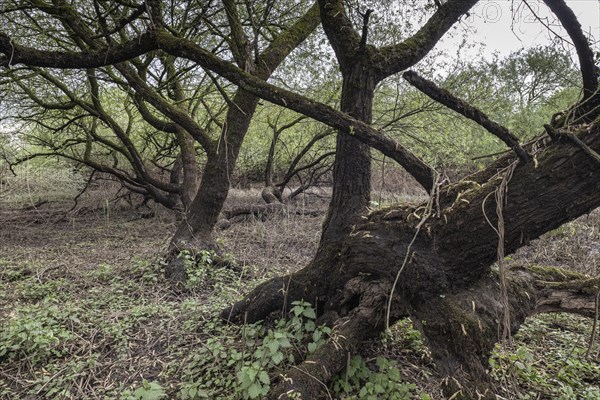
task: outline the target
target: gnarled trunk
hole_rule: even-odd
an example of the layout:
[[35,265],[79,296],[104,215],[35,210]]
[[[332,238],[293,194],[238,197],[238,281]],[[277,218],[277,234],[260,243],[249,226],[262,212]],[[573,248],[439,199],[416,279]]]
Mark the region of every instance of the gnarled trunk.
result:
[[[239,87],[229,106],[222,133],[216,145],[209,151],[207,164],[196,196],[190,205],[186,218],[176,232],[170,243],[167,257],[168,261],[166,276],[177,283],[185,280],[185,270],[176,257],[179,250],[212,250],[216,248],[211,236],[228,193],[230,185],[230,177],[234,170],[241,145],[250,125],[251,120],[258,104],[258,97]],[[238,66],[262,81],[267,81],[274,71],[295,48],[306,39],[319,23],[319,7],[315,4],[292,25],[275,37],[268,46],[259,53],[253,53],[251,41],[245,34],[235,6],[233,2],[226,2],[226,8],[228,21],[230,25],[232,37],[231,50]]]
[[[351,228],[365,211],[369,203],[371,187],[370,179],[371,163],[370,148],[349,135],[338,132],[336,144],[336,152],[333,173],[333,191],[328,213],[325,221],[321,241],[326,242],[333,242],[338,241],[348,234]],[[372,119],[372,106],[376,82],[367,56],[365,56],[343,71],[343,82],[341,104],[341,110],[361,121],[370,124]]]
[[[391,304],[390,322],[409,315],[421,329],[430,347],[440,373],[457,379],[448,379],[450,395],[461,389],[465,398],[477,398],[477,393],[490,397],[493,391],[485,373],[489,353],[498,339],[498,325],[504,312],[496,275],[489,269],[497,258],[496,207],[494,193],[503,180],[506,169],[492,170],[440,189],[432,208],[401,205],[366,215],[335,249],[321,246],[314,260],[305,268],[286,277],[280,277],[259,286],[245,299],[223,312],[223,317],[239,322],[245,317],[248,322],[259,320],[295,300],[302,299],[316,304],[321,320],[337,327],[336,343],[327,344],[299,368],[324,381],[343,366],[346,353],[352,352],[360,340],[373,336],[385,329],[385,312],[393,281],[399,276]],[[597,207],[600,203],[600,169],[596,161],[580,148],[568,142],[552,142],[536,154],[537,163],[518,164],[509,180],[506,201],[503,207],[505,253],[509,254],[544,233]],[[540,312],[563,310],[589,314],[593,308],[595,294],[600,288],[600,279],[587,280],[574,274],[558,274],[553,269],[510,269],[508,283],[511,330],[515,331],[527,316]],[[301,371],[295,370],[274,391],[273,397],[291,390],[301,391],[304,398],[311,398],[321,389]],[[596,151],[600,148],[600,126],[580,131],[578,137]]]

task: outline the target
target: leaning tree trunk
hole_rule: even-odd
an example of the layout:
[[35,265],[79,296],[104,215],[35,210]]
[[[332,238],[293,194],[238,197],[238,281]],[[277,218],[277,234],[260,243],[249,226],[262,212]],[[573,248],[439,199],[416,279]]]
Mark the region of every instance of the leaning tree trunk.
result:
[[[498,340],[498,324],[504,312],[498,287],[498,279],[489,269],[496,259],[498,238],[495,228],[497,223],[495,193],[514,159],[506,158],[481,173],[440,189],[433,202],[433,207],[400,205],[365,215],[363,221],[356,224],[335,253],[320,251],[307,267],[289,276],[276,278],[259,286],[244,299],[223,312],[223,317],[237,322],[261,320],[295,300],[303,299],[316,305],[321,321],[334,326],[334,338],[287,376],[269,395],[274,398],[294,390],[302,393],[303,398],[314,398],[323,387],[315,378],[323,382],[344,367],[347,353],[354,351],[360,341],[377,334],[385,328],[385,312],[393,281],[399,277],[391,303],[390,323],[408,315],[423,331],[441,376],[449,378],[448,394],[458,393],[467,398],[492,397],[493,390],[485,372],[490,351]],[[503,205],[505,254],[509,254],[544,233],[596,208],[600,203],[600,165],[587,153],[570,142],[549,142],[535,155],[536,162],[517,165],[509,181],[506,201]],[[509,269],[508,284],[512,328],[514,332],[527,316],[540,312],[564,310],[589,314],[594,305],[594,295],[599,289],[599,280],[548,269]],[[579,131],[578,137],[596,151],[600,150],[600,125]]]
[[176,282],[183,282],[186,277],[182,262],[176,258],[179,251],[186,250],[195,251],[199,249],[206,250],[218,250],[212,238],[212,232],[220,214],[227,196],[230,186],[230,179],[235,167],[240,148],[247,132],[253,115],[258,103],[258,98],[240,88],[233,99],[234,106],[229,107],[221,137],[215,149],[207,155],[207,161],[197,194],[189,206],[184,220],[179,226],[170,243],[166,277]]
[[[213,151],[209,153],[206,167],[196,196],[192,202],[188,211],[186,220],[181,224],[170,243],[166,276],[177,282],[185,281],[185,272],[182,263],[175,257],[179,250],[186,249],[194,251],[201,249],[215,249],[215,244],[210,237],[227,196],[230,185],[230,177],[234,170],[241,145],[250,125],[251,120],[258,104],[258,98],[239,87],[229,107],[221,136]],[[274,71],[297,46],[307,38],[320,22],[318,5],[314,4],[292,25],[275,37],[267,47],[259,54],[252,54],[251,41],[245,35],[233,2],[227,12],[232,31],[232,51],[238,65],[262,81],[267,81]]]

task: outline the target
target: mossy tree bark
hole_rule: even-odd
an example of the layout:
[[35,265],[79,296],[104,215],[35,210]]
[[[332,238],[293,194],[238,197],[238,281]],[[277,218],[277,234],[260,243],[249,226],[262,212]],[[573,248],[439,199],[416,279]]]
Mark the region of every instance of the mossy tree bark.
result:
[[[234,322],[257,321],[282,310],[299,298],[316,305],[320,321],[335,327],[332,339],[296,368],[270,392],[271,398],[283,398],[292,391],[300,392],[304,398],[316,398],[324,382],[345,365],[346,356],[364,339],[375,336],[385,328],[386,306],[390,303],[390,323],[409,315],[424,333],[441,374],[458,385],[447,387],[450,394],[459,389],[465,398],[493,397],[485,372],[487,356],[498,338],[497,325],[504,311],[492,265],[497,256],[495,191],[503,184],[507,168],[517,159],[508,156],[479,173],[450,186],[435,186],[431,168],[404,148],[363,122],[370,120],[372,92],[378,81],[407,69],[423,58],[444,34],[478,0],[449,0],[439,7],[425,25],[404,42],[378,49],[368,44],[368,28],[359,36],[346,16],[343,0],[319,0],[324,29],[340,63],[344,80],[343,109],[354,117],[272,85],[245,69],[243,49],[231,49],[240,69],[189,40],[175,36],[157,24],[137,39],[112,46],[94,46],[82,52],[41,51],[21,46],[0,31],[0,67],[18,63],[59,68],[89,68],[123,62],[156,49],[193,61],[231,81],[245,91],[328,124],[349,137],[339,139],[334,192],[322,240],[314,259],[307,267],[286,277],[278,277],[259,286],[244,299],[223,312],[223,317]],[[544,233],[597,207],[600,203],[600,170],[595,152],[600,151],[600,128],[598,124],[571,126],[564,139],[558,135],[540,141],[532,160],[513,167],[503,208],[505,254],[509,254]],[[515,268],[509,271],[508,288],[513,331],[529,314],[565,310],[589,315],[600,283],[595,279],[544,268]],[[364,144],[372,146],[400,163],[428,190],[433,191],[430,206],[401,205],[369,214],[364,211],[368,198],[368,168]],[[573,110],[578,122],[589,122],[599,112],[594,108],[600,98],[586,42],[562,0],[552,0],[553,8],[578,48],[585,92],[584,103]],[[194,137],[194,125],[167,106],[163,114],[173,118]],[[154,22],[160,21],[160,1],[147,0]],[[264,60],[275,59],[291,49],[286,44],[263,56]],[[555,128],[574,122],[565,117],[556,121]],[[71,29],[83,38],[90,36],[76,25]],[[244,30],[233,27],[231,34],[240,38]],[[127,68],[118,63],[117,68],[127,76]],[[351,160],[361,161],[352,171]],[[393,284],[397,277],[399,282],[392,294]],[[344,219],[345,206],[350,214]]]
[[[420,327],[428,343],[441,376],[445,378],[447,394],[465,398],[495,398],[486,370],[489,353],[499,338],[498,329],[504,310],[497,278],[490,269],[497,257],[497,209],[494,195],[510,170],[506,201],[502,206],[505,255],[509,254],[544,233],[600,205],[600,170],[594,158],[577,146],[562,142],[545,143],[535,156],[535,162],[526,162],[507,157],[483,172],[450,186],[431,186],[432,202],[417,207],[399,206],[369,214],[364,211],[368,202],[367,164],[358,163],[351,169],[352,160],[366,160],[350,129],[350,136],[339,136],[336,156],[334,193],[318,251],[309,266],[288,276],[276,278],[259,286],[244,299],[222,313],[223,318],[237,322],[263,320],[271,313],[284,311],[292,301],[302,299],[316,305],[320,321],[334,327],[332,339],[299,366],[290,370],[268,396],[273,399],[292,398],[295,391],[305,398],[316,398],[332,375],[345,367],[348,352],[354,352],[361,341],[379,334],[386,326],[386,310],[389,304],[389,323],[408,316]],[[368,17],[361,37],[353,30],[341,1],[320,0],[322,23],[340,64],[344,81],[341,109],[359,120],[370,122],[371,91],[379,80],[414,64],[427,52],[415,51],[414,44],[421,50],[436,42],[450,25],[446,13],[454,13],[454,21],[469,8],[456,2],[446,3],[415,36],[399,45],[378,49],[366,45]],[[550,270],[511,269],[508,281],[508,306],[511,312],[511,330],[515,332],[526,317],[537,312],[565,310],[590,314],[600,282],[566,274],[557,274]],[[579,138],[596,150],[600,147],[600,128],[596,126],[591,130],[581,130]]]
[[[493,228],[497,222],[494,192],[503,179],[494,165],[486,173],[497,173],[492,179],[482,173],[441,189],[438,202],[414,239],[417,227],[424,215],[425,206],[398,206],[364,215],[363,222],[356,225],[335,250],[323,246],[308,267],[288,276],[274,279],[259,286],[245,299],[222,313],[223,317],[237,322],[262,320],[273,312],[279,312],[294,300],[303,299],[316,305],[321,321],[336,326],[335,344],[327,345],[299,368],[324,381],[344,366],[347,352],[352,352],[361,340],[376,335],[385,328],[385,312],[392,282],[400,272],[400,278],[393,296],[390,322],[409,315],[422,330],[441,374],[455,378],[463,387],[449,386],[450,393],[462,389],[465,398],[476,397],[476,390],[491,397],[490,384],[485,373],[489,353],[498,339],[498,325],[503,313],[497,277],[490,269],[496,259],[497,234]],[[566,143],[548,143],[536,156],[538,163],[518,164],[508,185],[508,196],[503,210],[505,222],[505,250],[507,255],[546,232],[592,210],[600,204],[600,169],[595,161],[579,147]],[[509,284],[512,330],[516,330],[526,317],[538,312],[563,310],[591,315],[600,282],[576,274],[541,268],[523,268],[510,269]],[[309,399],[323,387],[304,373],[295,369],[274,393],[279,394],[295,389]],[[579,138],[596,151],[600,150],[600,126],[579,132]],[[407,251],[409,255],[406,265],[401,270]],[[502,161],[517,162],[512,157]]]

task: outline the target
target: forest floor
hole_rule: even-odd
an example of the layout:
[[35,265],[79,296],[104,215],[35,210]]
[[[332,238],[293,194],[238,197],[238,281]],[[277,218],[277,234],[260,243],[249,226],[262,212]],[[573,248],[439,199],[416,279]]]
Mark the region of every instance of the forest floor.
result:
[[[163,278],[160,258],[177,223],[168,212],[157,210],[151,216],[124,203],[115,204],[98,194],[69,212],[72,203],[54,201],[24,210],[23,204],[0,202],[0,399],[77,399],[258,398],[267,392],[271,380],[298,358],[302,346],[311,351],[328,331],[314,327],[311,305],[299,302],[284,322],[240,327],[224,325],[217,317],[221,309],[267,278],[301,268],[310,260],[318,242],[322,217],[280,213],[264,219],[246,218],[217,233],[220,243],[237,261],[237,269],[218,269],[211,266],[209,253],[200,264],[188,264],[191,279],[186,290],[175,292]],[[530,318],[512,343],[501,346],[492,358],[490,372],[498,384],[498,399],[600,399],[600,343],[586,357],[592,329],[591,320],[560,314]],[[440,386],[419,333],[408,320],[401,321],[383,341],[363,345],[360,355],[349,360],[349,371],[328,386],[328,399],[441,399]],[[536,263],[571,268],[594,275],[600,274],[600,212],[595,212],[552,232],[510,258],[512,263]],[[228,206],[260,201],[258,191],[232,191]],[[326,198],[309,195],[300,206],[310,211],[326,209]]]

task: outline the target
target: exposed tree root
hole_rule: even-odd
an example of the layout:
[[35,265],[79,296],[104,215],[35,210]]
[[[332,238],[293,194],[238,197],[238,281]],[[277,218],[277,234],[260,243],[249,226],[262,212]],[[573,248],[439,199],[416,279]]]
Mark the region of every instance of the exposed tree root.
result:
[[348,282],[344,290],[343,298],[347,303],[356,296],[360,296],[359,304],[346,316],[339,318],[335,311],[330,311],[320,320],[336,320],[333,324],[333,331],[328,341],[299,365],[289,369],[281,379],[278,385],[269,392],[269,399],[279,399],[298,398],[292,396],[300,394],[302,399],[310,399],[317,398],[319,394],[327,390],[327,384],[335,374],[344,368],[351,354],[355,352],[361,342],[378,334],[383,329],[386,298],[391,286],[387,281],[371,281],[362,277],[358,277]]
[[[490,225],[497,226],[496,200],[491,196],[504,181],[495,165],[486,172],[440,190],[432,214],[421,227],[422,233],[412,242],[415,230],[427,213],[427,207],[401,205],[368,214],[350,230],[324,239],[313,261],[307,267],[291,275],[272,280],[259,286],[244,300],[223,312],[224,317],[235,322],[250,322],[266,318],[273,311],[285,312],[288,304],[302,299],[316,305],[320,321],[339,326],[343,323],[345,341],[342,347],[346,353],[363,338],[376,335],[384,329],[376,316],[382,316],[386,306],[372,303],[370,309],[367,300],[373,296],[366,282],[390,287],[408,255],[406,267],[402,269],[395,294],[391,323],[398,315],[409,315],[422,331],[440,375],[445,378],[448,397],[492,398],[494,389],[486,372],[490,352],[501,337],[498,327],[507,306],[502,304],[497,273],[490,269],[497,257],[497,234]],[[535,154],[537,163],[519,164],[507,182],[508,194],[503,205],[505,255],[510,254],[530,241],[600,205],[600,171],[596,164],[580,147],[551,143]],[[595,296],[600,288],[599,280],[549,267],[512,267],[507,272],[508,305],[511,316],[510,331],[514,333],[527,317],[541,312],[575,312],[587,316],[595,316]],[[292,381],[282,381],[276,393],[284,394],[293,389],[310,395],[324,386],[317,382],[329,379],[332,371],[344,368],[345,353],[334,347],[335,338],[316,355],[287,375]],[[579,139],[598,152],[600,149],[600,129],[595,125],[579,133]],[[351,283],[364,282],[354,287]]]
[[[439,293],[425,297],[414,296],[408,301],[400,297],[393,302],[392,322],[408,315],[412,318],[415,326],[422,331],[438,371],[445,384],[445,391],[449,397],[473,399],[493,399],[495,391],[487,371],[489,355],[497,342],[501,339],[501,320],[504,312],[497,273],[490,273],[469,288]],[[348,355],[354,352],[361,341],[374,337],[384,330],[384,313],[392,279],[372,280],[366,275],[359,275],[348,281],[342,290],[329,297],[329,303],[323,307],[319,322],[335,327],[330,340],[302,363],[288,370],[279,383],[270,393],[270,399],[292,398],[292,392],[300,393],[303,398],[315,398],[327,389],[326,385],[335,373],[345,368]],[[509,269],[508,280],[512,333],[516,332],[527,317],[544,312],[570,312],[593,317],[595,310],[595,296],[600,286],[599,280],[551,267],[529,267],[520,266]],[[299,298],[301,285],[290,285],[294,280],[294,275],[276,278],[261,285],[254,292],[256,297],[238,303],[223,313],[224,318],[239,322],[260,320],[272,312],[274,303],[283,311],[286,303]]]

